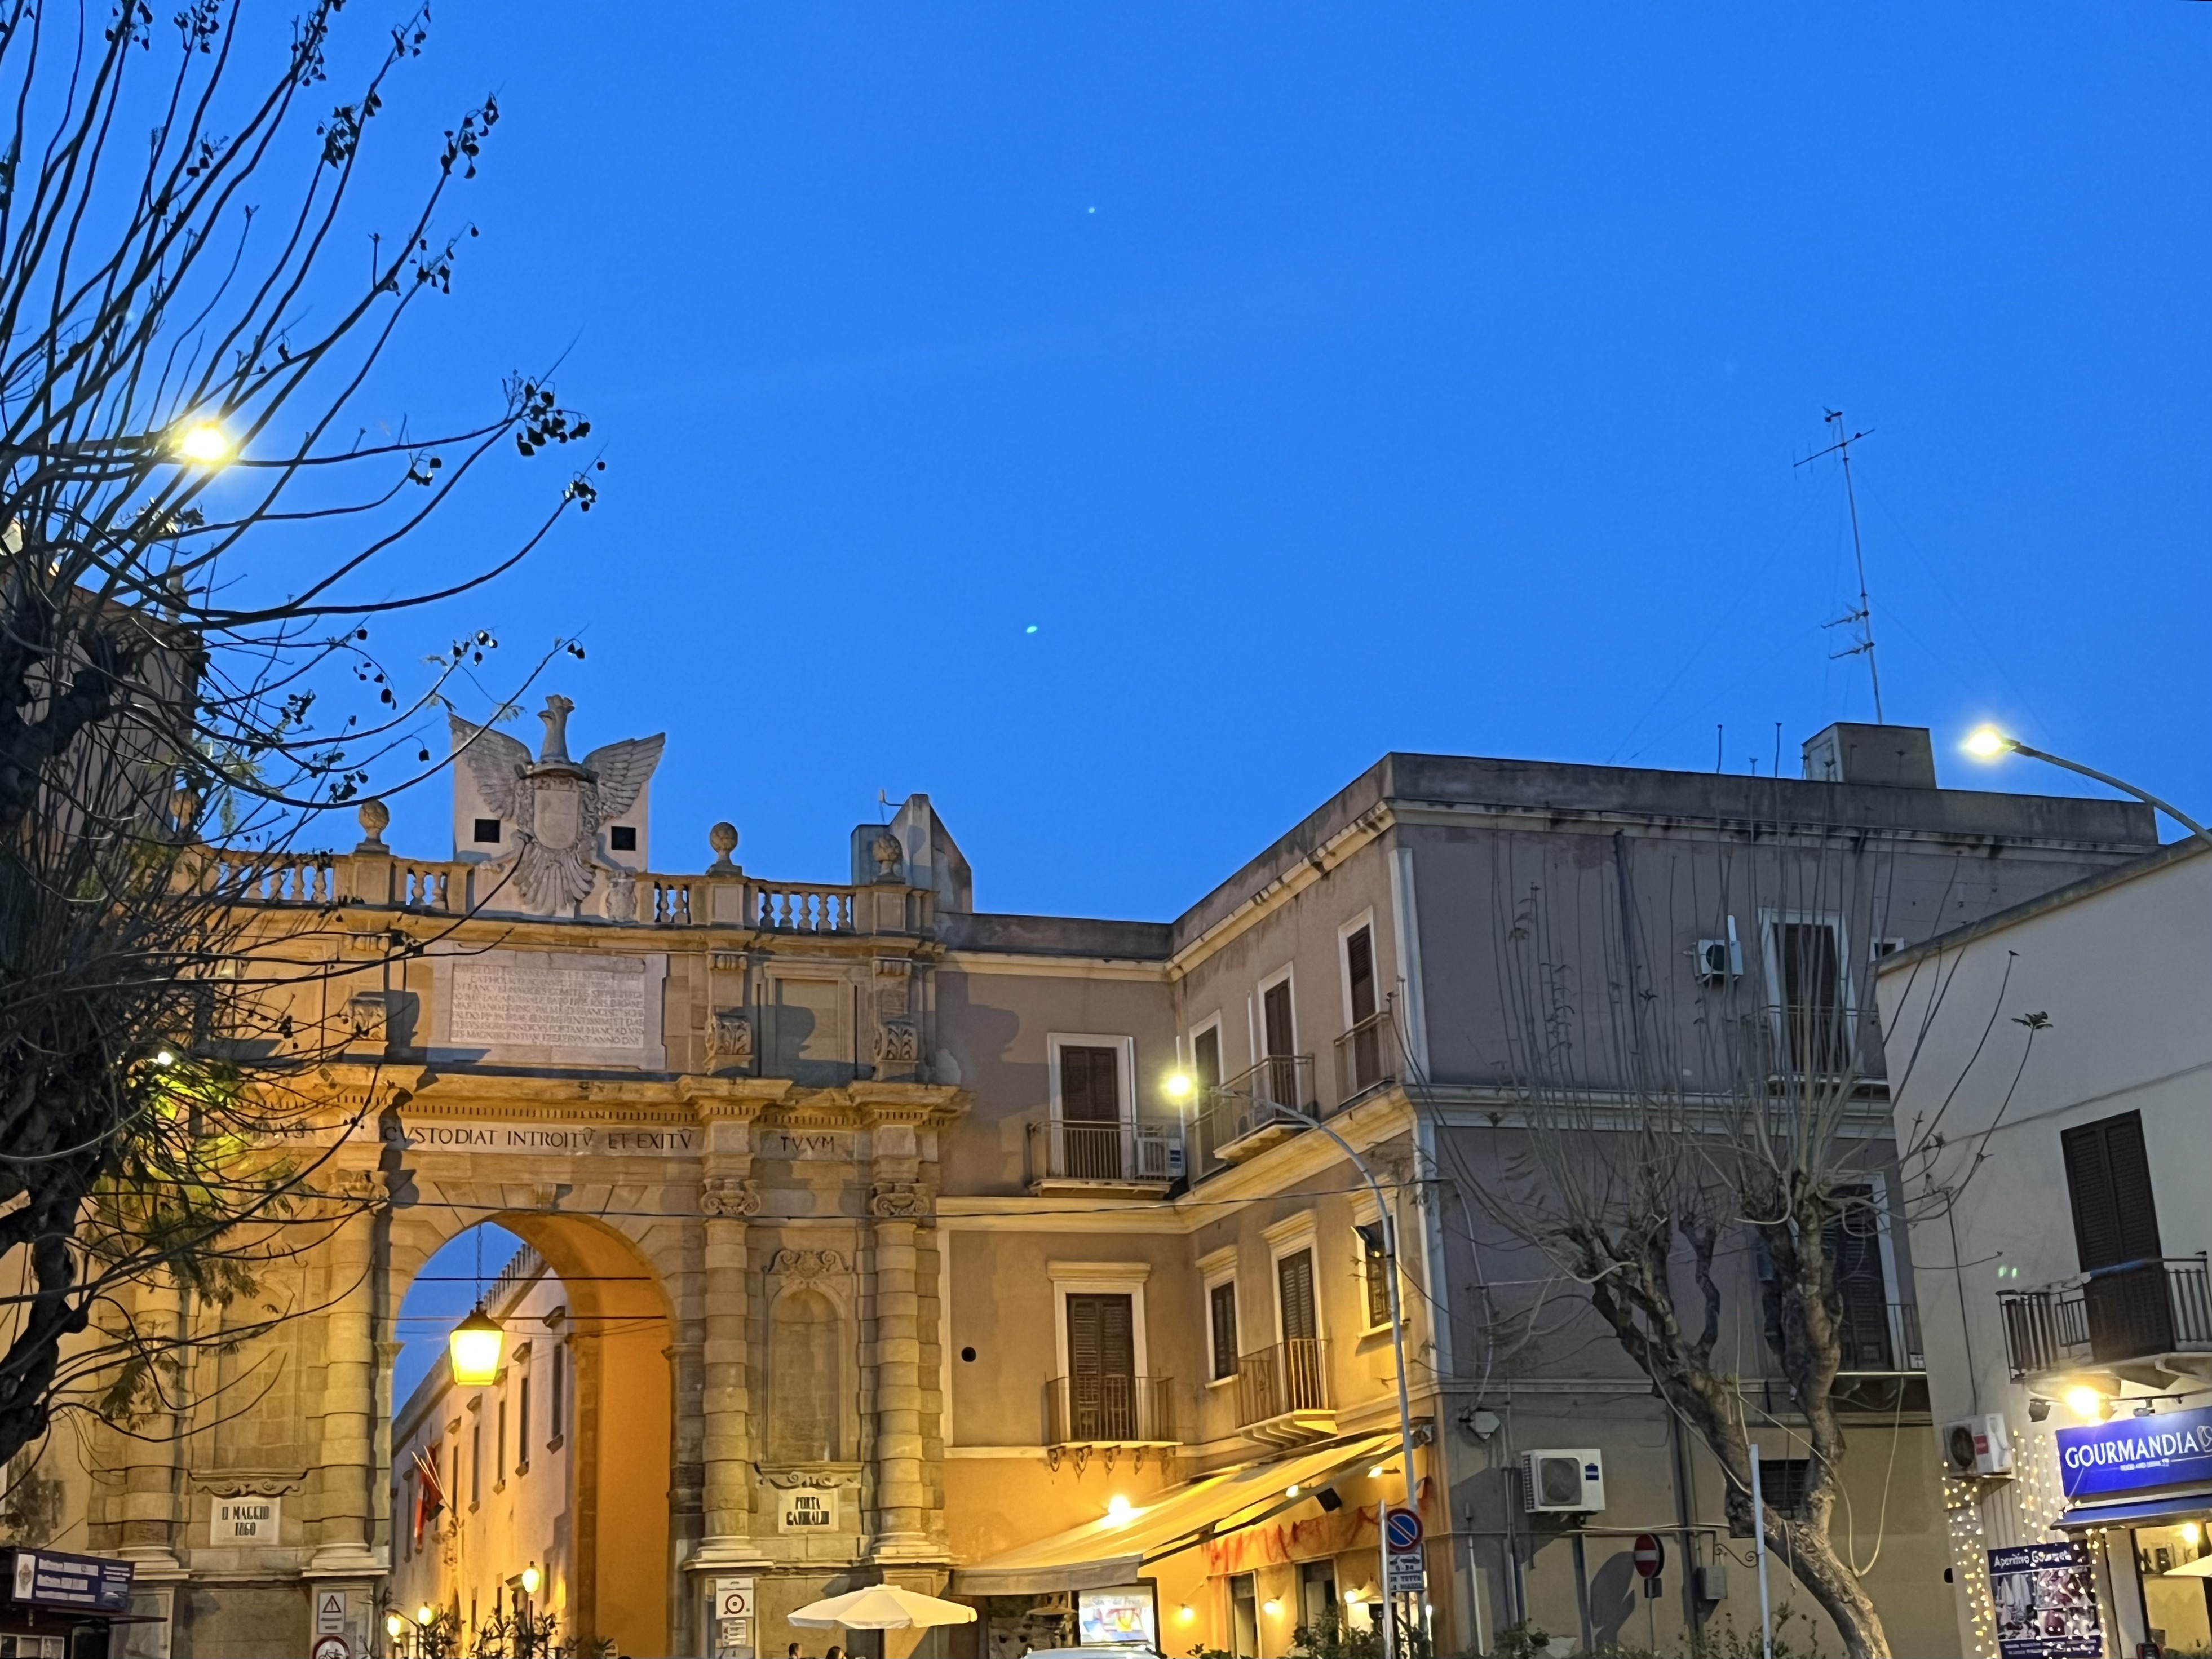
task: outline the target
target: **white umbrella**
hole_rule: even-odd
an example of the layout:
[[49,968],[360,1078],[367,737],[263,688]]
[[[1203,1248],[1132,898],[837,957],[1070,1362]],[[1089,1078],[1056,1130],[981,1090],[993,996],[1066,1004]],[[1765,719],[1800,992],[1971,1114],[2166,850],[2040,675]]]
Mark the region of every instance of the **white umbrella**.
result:
[[787,1617],[792,1626],[817,1628],[881,1629],[929,1627],[975,1621],[976,1613],[974,1607],[887,1584],[879,1584],[808,1604]]

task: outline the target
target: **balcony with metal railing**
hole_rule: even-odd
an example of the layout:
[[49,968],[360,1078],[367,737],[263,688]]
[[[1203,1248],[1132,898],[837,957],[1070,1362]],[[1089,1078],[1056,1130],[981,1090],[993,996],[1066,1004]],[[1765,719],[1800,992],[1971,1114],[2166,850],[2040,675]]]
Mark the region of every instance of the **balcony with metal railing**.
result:
[[2081,1278],[2033,1289],[1999,1292],[2009,1369],[2014,1381],[2030,1381],[2086,1368],[2101,1369],[2158,1386],[2174,1376],[2206,1374],[2212,1354],[2212,1266],[2200,1257],[2133,1261],[2092,1271]]
[[1178,1443],[1174,1425],[1172,1379],[1103,1374],[1054,1377],[1044,1385],[1044,1409],[1047,1447],[1134,1447],[1171,1446]]
[[1093,1194],[1116,1191],[1152,1198],[1165,1193],[1185,1172],[1183,1127],[1174,1121],[1092,1121],[1057,1119],[1047,1114],[1025,1124],[1025,1185],[1033,1194],[1079,1190]]
[[1201,1170],[1245,1161],[1310,1126],[1303,1120],[1319,1115],[1314,1089],[1314,1055],[1299,1054],[1269,1056],[1210,1091],[1201,1108]]
[[1888,1376],[1923,1374],[1927,1369],[1916,1304],[1893,1303],[1886,1304],[1846,1305],[1841,1323],[1839,1372],[1844,1376]]
[[1340,1110],[1374,1091],[1397,1082],[1401,1066],[1401,1055],[1393,1012],[1387,1008],[1354,1024],[1334,1041],[1337,1071],[1337,1109]]
[[1272,1443],[1292,1444],[1335,1433],[1336,1418],[1328,1386],[1327,1342],[1321,1339],[1292,1339],[1240,1356],[1234,1384],[1238,1429],[1247,1437]]

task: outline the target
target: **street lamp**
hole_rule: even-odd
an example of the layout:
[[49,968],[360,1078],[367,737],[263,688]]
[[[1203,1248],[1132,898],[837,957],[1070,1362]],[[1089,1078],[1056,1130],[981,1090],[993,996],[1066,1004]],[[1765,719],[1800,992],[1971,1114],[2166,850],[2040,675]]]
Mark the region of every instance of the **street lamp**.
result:
[[480,1301],[470,1316],[453,1328],[449,1336],[450,1364],[455,1384],[463,1387],[487,1386],[497,1381],[504,1334],[502,1327],[489,1316]]
[[2138,799],[2175,820],[2197,836],[2212,842],[2212,832],[2170,803],[2129,782],[2088,766],[2029,746],[1992,725],[1984,724],[1970,733],[1962,745],[1969,755],[1984,761],[1994,761],[2008,754],[2017,754],[2082,775]]
[[537,1594],[542,1582],[540,1571],[534,1563],[525,1567],[520,1577],[521,1587],[526,1595],[533,1596]]
[[177,440],[177,452],[186,460],[201,465],[217,466],[229,458],[231,448],[229,438],[220,425],[212,421],[203,420],[191,424],[181,432]]

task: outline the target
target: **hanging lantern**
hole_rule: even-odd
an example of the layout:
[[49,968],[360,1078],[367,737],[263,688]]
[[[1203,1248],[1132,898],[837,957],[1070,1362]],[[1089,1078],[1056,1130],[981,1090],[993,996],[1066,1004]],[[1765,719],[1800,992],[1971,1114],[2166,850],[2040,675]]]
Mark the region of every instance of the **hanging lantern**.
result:
[[453,1381],[460,1387],[480,1387],[495,1382],[500,1368],[504,1335],[502,1326],[489,1316],[480,1302],[470,1316],[453,1328],[449,1338],[449,1354]]

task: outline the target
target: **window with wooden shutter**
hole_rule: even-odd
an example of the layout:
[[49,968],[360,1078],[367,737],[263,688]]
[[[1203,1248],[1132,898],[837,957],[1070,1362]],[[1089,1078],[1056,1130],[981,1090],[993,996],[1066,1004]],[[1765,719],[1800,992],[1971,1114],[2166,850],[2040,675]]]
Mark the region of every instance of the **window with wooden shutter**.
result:
[[2063,1131],[2062,1144],[2081,1268],[2085,1272],[2157,1257],[2162,1254],[2140,1114],[2132,1112]]
[[1346,981],[1352,1030],[1347,1055],[1349,1071],[1344,1080],[1349,1092],[1368,1089],[1383,1079],[1385,1064],[1381,1030],[1375,1020],[1378,1005],[1371,928],[1362,927],[1345,938]]
[[1277,1264],[1282,1337],[1286,1341],[1313,1340],[1318,1337],[1312,1254],[1309,1249],[1281,1257]]
[[1061,1118],[1054,1131],[1060,1143],[1060,1167],[1072,1178],[1114,1182],[1126,1177],[1117,1049],[1112,1047],[1063,1045],[1058,1048]]
[[1774,927],[1785,1056],[1792,1070],[1800,1073],[1841,1073],[1850,1069],[1850,1037],[1838,931],[1831,921],[1778,922]]
[[1235,1376],[1238,1371],[1239,1346],[1235,1286],[1233,1279],[1212,1286],[1208,1293],[1212,1347],[1212,1377],[1218,1381]]
[[1068,1121],[1117,1122],[1121,1115],[1118,1085],[1118,1054],[1114,1048],[1065,1045],[1059,1048],[1062,1118]]
[[1127,1294],[1070,1293],[1065,1297],[1068,1351],[1068,1393],[1073,1438],[1079,1441],[1129,1440],[1136,1437],[1133,1297]]
[[1380,1220],[1358,1225],[1355,1230],[1361,1246],[1366,1328],[1373,1329],[1390,1324],[1389,1264],[1384,1224]]
[[1197,1034],[1193,1042],[1193,1069],[1202,1101],[1220,1086],[1223,1077],[1220,1031],[1217,1024]]
[[2062,1146],[2080,1264],[2087,1279],[2082,1293],[2093,1358],[2115,1364],[2172,1349],[2173,1322],[2141,1117],[2131,1112],[2063,1131]]
[[1285,977],[1261,993],[1263,1036],[1266,1052],[1265,1097],[1272,1102],[1296,1109],[1304,1106],[1296,1060],[1296,1036],[1291,981]]
[[1881,1217],[1870,1187],[1845,1189],[1848,1207],[1826,1223],[1823,1236],[1842,1310],[1841,1365],[1844,1371],[1885,1372],[1896,1369],[1890,1328],[1888,1283],[1881,1250]]

